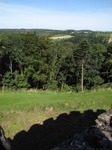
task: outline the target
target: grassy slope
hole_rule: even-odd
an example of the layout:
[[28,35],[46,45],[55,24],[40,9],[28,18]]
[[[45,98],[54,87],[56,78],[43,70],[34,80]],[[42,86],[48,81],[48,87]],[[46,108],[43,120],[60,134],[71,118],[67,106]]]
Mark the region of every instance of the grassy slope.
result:
[[103,36],[109,38],[110,38],[111,34],[112,33],[103,32],[99,32],[98,31],[97,36]]
[[70,111],[76,111],[85,112],[83,111],[92,109],[94,111],[101,109],[108,110],[110,107],[112,103],[112,91],[99,91],[97,92],[90,92],[82,94],[80,92],[79,94],[73,93],[66,93],[46,92],[35,92],[31,93],[27,92],[21,93],[0,93],[0,123],[4,128],[6,132],[6,136],[8,136],[12,137],[19,131],[25,129],[23,130],[28,130],[33,124],[38,123],[43,123],[43,121],[49,118],[53,117],[54,119],[60,114],[65,113],[63,112],[70,113]]

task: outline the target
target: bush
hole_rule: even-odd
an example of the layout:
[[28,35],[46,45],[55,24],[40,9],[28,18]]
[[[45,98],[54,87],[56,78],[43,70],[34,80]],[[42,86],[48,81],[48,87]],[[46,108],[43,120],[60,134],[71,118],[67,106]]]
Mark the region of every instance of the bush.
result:
[[15,89],[28,88],[29,86],[29,85],[26,78],[25,79],[25,75],[21,73],[20,75],[18,71],[13,72],[15,73],[8,72],[5,74],[2,81],[4,89]]
[[104,84],[103,84],[99,87],[104,88],[112,88],[112,83],[106,83]]
[[81,92],[81,86],[82,85],[78,84],[76,86],[76,92]]
[[95,76],[94,81],[94,85],[97,85],[95,86],[100,85],[105,81],[100,77],[100,76]]
[[61,89],[62,92],[68,92],[73,91],[73,90],[72,86],[66,85],[68,84],[63,83]]
[[99,90],[108,89],[112,89],[112,83],[105,83],[105,84],[94,86],[90,89],[94,90]]
[[3,78],[2,82],[5,89],[10,89],[15,88],[15,85],[13,73],[12,75],[11,72],[7,72],[3,77]]
[[21,73],[20,75],[18,71],[16,71],[12,74],[14,74],[14,79],[16,87],[16,88],[20,88],[18,89],[22,88],[26,88],[30,87],[30,86],[27,81],[27,77],[26,79],[25,74]]
[[53,91],[58,89],[57,85],[57,81],[56,80],[52,81],[52,82],[48,84],[48,88],[49,90],[53,90]]

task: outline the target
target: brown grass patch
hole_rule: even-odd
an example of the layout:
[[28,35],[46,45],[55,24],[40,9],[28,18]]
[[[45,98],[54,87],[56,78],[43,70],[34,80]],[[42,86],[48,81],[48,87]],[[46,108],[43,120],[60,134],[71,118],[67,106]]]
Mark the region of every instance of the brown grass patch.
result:
[[63,36],[54,36],[49,38],[54,40],[58,39],[66,39],[74,37],[70,35],[65,35]]

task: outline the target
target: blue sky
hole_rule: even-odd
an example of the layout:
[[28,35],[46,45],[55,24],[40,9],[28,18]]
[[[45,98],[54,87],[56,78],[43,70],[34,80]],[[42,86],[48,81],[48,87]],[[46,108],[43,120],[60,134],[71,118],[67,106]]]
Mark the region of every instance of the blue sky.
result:
[[78,30],[81,29],[85,29],[105,31],[112,31],[112,0],[0,0],[0,28],[35,28],[56,29],[64,29],[62,30],[69,29],[74,29]]

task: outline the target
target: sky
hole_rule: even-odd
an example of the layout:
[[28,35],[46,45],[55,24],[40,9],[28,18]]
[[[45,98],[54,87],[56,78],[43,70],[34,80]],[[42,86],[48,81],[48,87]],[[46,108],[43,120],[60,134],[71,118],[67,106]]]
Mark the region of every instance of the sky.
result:
[[69,29],[82,30],[86,29],[96,31],[112,31],[112,0],[0,0],[0,28],[26,28],[33,29],[31,28],[46,29],[55,29],[64,30]]

